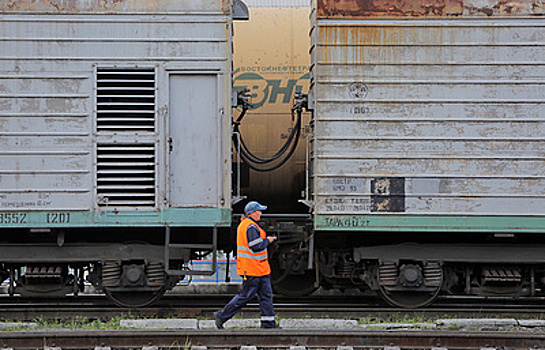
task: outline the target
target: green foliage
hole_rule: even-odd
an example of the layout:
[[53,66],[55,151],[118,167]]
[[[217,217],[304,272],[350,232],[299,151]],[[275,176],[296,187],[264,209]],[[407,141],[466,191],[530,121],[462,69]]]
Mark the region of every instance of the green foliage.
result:
[[96,318],[91,318],[84,316],[78,316],[66,320],[50,319],[40,316],[32,321],[37,324],[37,329],[72,329],[95,330],[112,330],[121,329],[120,322],[124,319],[132,318],[132,316],[122,315],[124,316],[118,316],[106,321]]

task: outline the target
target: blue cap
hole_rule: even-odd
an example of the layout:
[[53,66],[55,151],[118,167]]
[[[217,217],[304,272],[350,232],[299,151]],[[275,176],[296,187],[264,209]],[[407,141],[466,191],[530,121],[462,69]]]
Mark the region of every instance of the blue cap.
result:
[[251,201],[245,206],[244,211],[246,215],[248,215],[255,211],[260,210],[262,211],[267,209],[267,206],[264,206],[255,201]]

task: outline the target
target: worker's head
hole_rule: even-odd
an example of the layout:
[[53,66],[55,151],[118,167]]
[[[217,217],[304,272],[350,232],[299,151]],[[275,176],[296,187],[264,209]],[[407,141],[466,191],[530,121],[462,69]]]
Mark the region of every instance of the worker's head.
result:
[[262,211],[267,209],[267,206],[262,205],[255,201],[251,201],[245,206],[244,211],[246,216],[248,217],[253,213],[257,211],[261,212]]

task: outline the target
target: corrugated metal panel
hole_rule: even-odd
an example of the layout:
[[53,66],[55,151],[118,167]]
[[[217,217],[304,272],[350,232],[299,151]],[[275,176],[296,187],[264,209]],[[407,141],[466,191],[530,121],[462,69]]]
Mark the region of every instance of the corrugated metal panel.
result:
[[90,108],[91,88],[87,75],[73,72],[43,72],[31,70],[25,72],[21,68],[23,62],[18,62],[12,71],[1,69],[0,78],[0,207],[10,209],[24,208],[41,209],[48,209],[52,207],[63,209],[71,208],[80,209],[86,208],[92,200],[91,187],[92,172],[91,125],[88,110]]
[[[213,72],[222,78],[218,87],[208,98],[218,100],[218,107],[226,111],[230,102],[231,38],[228,0],[176,1],[172,0],[142,1],[138,0],[107,2],[97,0],[52,2],[36,1],[1,1],[0,31],[4,34],[0,43],[0,158],[0,188],[0,209],[18,210],[92,209],[97,208],[159,207],[165,205],[167,194],[168,110],[168,73],[174,71]],[[214,206],[229,207],[230,183],[230,137],[217,137],[221,161],[213,171],[223,174],[224,181],[212,184],[222,196]],[[228,135],[230,118],[226,118],[217,135]],[[112,78],[106,71],[126,73]],[[135,78],[136,72],[144,72],[143,79]]]
[[312,94],[315,104],[314,175],[315,213],[320,215],[384,213],[423,215],[543,215],[545,211],[545,157],[543,151],[545,145],[545,22],[531,17],[510,19],[500,14],[496,17],[467,20],[462,19],[440,20],[389,19],[347,20],[317,20],[313,33],[313,69],[314,83]]

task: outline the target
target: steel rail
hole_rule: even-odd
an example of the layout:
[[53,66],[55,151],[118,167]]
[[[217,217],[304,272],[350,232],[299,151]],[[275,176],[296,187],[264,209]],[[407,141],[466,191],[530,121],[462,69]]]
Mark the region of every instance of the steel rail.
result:
[[[501,318],[540,319],[545,318],[545,305],[541,299],[512,302],[504,300],[496,301],[464,298],[440,300],[428,307],[416,309],[402,309],[386,305],[380,299],[347,296],[295,298],[275,297],[275,311],[282,318],[298,318],[302,317],[321,318],[327,317],[359,319],[364,316],[382,319],[397,318],[401,315],[411,316],[425,316],[429,318],[449,316],[462,318],[503,317]],[[209,295],[187,295],[167,296],[152,306],[135,309],[120,308],[107,301],[103,296],[86,295],[73,298],[32,300],[21,298],[0,298],[0,319],[8,320],[31,321],[38,318],[62,320],[84,315],[88,318],[105,320],[129,314],[134,317],[158,317],[193,318],[197,317],[212,318],[212,312],[222,307],[233,296],[228,294],[211,294]],[[251,302],[242,312],[241,316],[252,318],[259,317],[259,307],[257,302]]]
[[154,347],[160,348],[184,347],[196,345],[212,348],[238,347],[246,345],[261,347],[315,346],[326,347],[348,346],[369,347],[396,346],[403,348],[430,349],[438,346],[449,349],[454,348],[458,350],[488,347],[502,347],[516,350],[542,346],[545,342],[545,334],[525,332],[502,332],[402,331],[336,330],[301,330],[293,329],[265,330],[257,332],[253,330],[220,330],[158,331],[121,331],[117,330],[105,331],[52,331],[0,332],[0,343],[3,347],[21,350],[46,348],[75,349],[91,349],[108,347],[118,349]]

